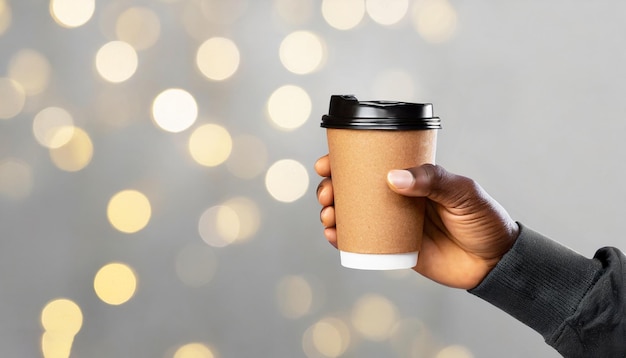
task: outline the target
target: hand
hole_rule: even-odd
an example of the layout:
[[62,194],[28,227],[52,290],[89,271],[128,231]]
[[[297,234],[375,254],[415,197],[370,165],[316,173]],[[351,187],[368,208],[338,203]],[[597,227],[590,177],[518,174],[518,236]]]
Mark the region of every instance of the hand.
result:
[[[390,189],[401,195],[427,198],[423,237],[417,265],[414,270],[428,278],[447,286],[465,289],[470,289],[476,287],[512,246],[519,233],[519,227],[499,204],[493,199],[474,181],[468,178],[448,172],[440,166],[426,164],[414,168],[390,171],[387,178]],[[334,198],[329,158],[327,154],[315,163],[315,171],[324,178],[320,183],[317,190],[318,200],[323,207],[320,217],[325,228],[324,235],[333,246],[337,247],[337,234],[335,226]]]

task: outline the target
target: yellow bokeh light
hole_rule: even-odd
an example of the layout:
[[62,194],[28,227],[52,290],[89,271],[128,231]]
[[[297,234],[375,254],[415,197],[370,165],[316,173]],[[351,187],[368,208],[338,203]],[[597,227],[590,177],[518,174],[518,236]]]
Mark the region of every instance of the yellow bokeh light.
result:
[[373,20],[379,24],[389,26],[398,23],[407,14],[409,6],[409,0],[366,0],[366,11]]
[[35,117],[33,121],[33,133],[37,141],[43,146],[49,148],[58,148],[66,144],[72,139],[74,132],[74,124],[72,116],[65,109],[57,107],[47,107],[39,112]]
[[60,25],[64,27],[71,28],[82,26],[91,19],[95,10],[95,0],[50,0],[50,12],[54,20]]
[[117,19],[115,31],[118,39],[129,44],[137,50],[144,50],[154,45],[160,36],[160,31],[161,27],[159,17],[153,11],[148,8],[142,7],[131,7],[123,12]]
[[141,192],[134,190],[124,190],[115,194],[110,200],[107,207],[107,217],[112,226],[118,230],[125,233],[134,233],[139,231],[147,225],[151,217],[151,206],[147,197]]
[[311,286],[307,280],[300,276],[291,275],[283,278],[279,281],[276,290],[276,297],[279,310],[285,317],[294,319],[302,317],[308,314],[311,309],[313,301],[313,292]]
[[260,139],[251,135],[241,135],[233,138],[233,147],[230,155],[226,163],[228,170],[235,176],[244,179],[251,179],[262,173],[266,167],[268,159],[268,153],[265,143]]
[[212,167],[219,165],[228,159],[232,149],[232,140],[230,134],[224,127],[214,124],[205,124],[195,129],[189,138],[188,147],[190,153],[193,159],[198,163],[205,166]]
[[325,59],[325,46],[320,37],[313,33],[308,31],[297,31],[291,33],[285,37],[281,43],[279,50],[279,56],[282,63],[290,72],[298,74],[307,74],[316,70],[321,66]]
[[220,205],[218,206],[214,206],[204,211],[199,220],[198,229],[201,237],[208,245],[215,247],[223,247],[231,244],[238,238],[240,229],[240,220],[238,214],[231,208],[228,206]]
[[258,205],[251,199],[244,197],[236,197],[226,201],[222,205],[231,209],[236,213],[238,220],[238,229],[237,242],[244,242],[251,239],[258,231],[261,223],[261,213]]
[[173,358],[214,358],[215,356],[211,348],[204,344],[200,343],[188,343],[178,348],[174,354]]
[[81,170],[89,164],[93,155],[93,144],[88,134],[80,128],[74,126],[73,134],[70,140],[62,146],[55,148],[50,148],[50,156],[53,164],[62,170],[72,172]]
[[60,298],[48,302],[43,309],[41,315],[41,323],[45,331],[55,334],[68,336],[72,336],[78,333],[82,327],[83,319],[82,311],[78,305],[70,299]]
[[23,87],[17,82],[8,78],[0,78],[0,98],[3,98],[0,102],[0,119],[9,119],[14,117],[20,113],[24,106],[26,98]]
[[0,195],[13,199],[21,199],[26,197],[31,194],[33,183],[33,176],[31,166],[20,160],[12,158],[7,158],[0,161]]
[[111,41],[102,46],[97,53],[95,61],[97,71],[100,76],[107,81],[115,83],[123,82],[127,80],[137,71],[138,61],[137,53],[131,45],[122,41]]
[[198,107],[195,98],[188,92],[182,89],[175,88],[171,88],[160,93],[153,102],[152,109],[152,116],[157,126],[166,131],[175,133],[183,131],[190,127],[196,121],[198,114]]
[[69,358],[71,354],[71,351],[74,338],[74,335],[70,335],[54,333],[46,331],[42,334],[41,345],[42,353],[44,358]]
[[235,43],[230,39],[219,37],[214,37],[205,41],[198,49],[196,56],[196,64],[203,75],[209,79],[217,81],[221,81],[230,77],[235,73],[239,66],[240,60],[240,53]]
[[355,304],[352,311],[352,324],[357,331],[366,338],[375,341],[383,341],[389,337],[397,320],[397,310],[393,303],[386,298],[376,294],[369,294],[360,298]]
[[462,346],[457,345],[453,345],[444,348],[438,352],[435,358],[474,358],[473,354],[466,348]]
[[283,21],[295,25],[302,25],[312,18],[314,10],[314,0],[300,0],[296,1],[290,0],[274,0],[273,7]]
[[310,116],[312,108],[312,102],[307,92],[300,87],[292,85],[286,85],[279,88],[272,93],[267,104],[267,108],[270,119],[275,124],[281,129],[288,130],[292,130],[297,128],[304,124]]
[[457,19],[456,9],[446,0],[421,0],[414,6],[413,18],[413,22],[416,30],[426,41],[434,43],[440,43],[450,40],[456,31]]
[[39,94],[45,90],[49,84],[51,71],[51,66],[47,58],[37,51],[30,49],[22,49],[12,57],[8,67],[8,76],[21,84],[26,94],[31,95]]
[[365,12],[365,5],[364,0],[322,0],[322,14],[327,23],[334,28],[341,30],[348,30],[357,26],[363,19]]
[[266,188],[272,197],[279,201],[289,203],[297,200],[305,194],[308,188],[309,182],[309,177],[306,169],[302,164],[297,161],[289,159],[284,159],[276,162],[269,168],[266,174],[265,181]]
[[111,305],[120,305],[132,298],[135,293],[137,285],[137,279],[135,274],[129,266],[121,263],[109,263],[101,268],[96,274],[94,280],[94,289],[97,296],[104,302]]
[[302,346],[305,355],[310,358],[325,357],[332,358],[341,356],[346,352],[350,345],[351,339],[350,331],[347,325],[340,319],[333,317],[327,317],[320,320],[307,329],[303,335]]
[[176,256],[175,267],[178,278],[186,285],[192,287],[200,287],[209,283],[215,274],[217,267],[217,258],[210,247],[202,243],[194,243],[186,246],[181,249]]
[[5,0],[0,0],[0,36],[10,27],[12,19],[12,15],[10,6],[7,4]]

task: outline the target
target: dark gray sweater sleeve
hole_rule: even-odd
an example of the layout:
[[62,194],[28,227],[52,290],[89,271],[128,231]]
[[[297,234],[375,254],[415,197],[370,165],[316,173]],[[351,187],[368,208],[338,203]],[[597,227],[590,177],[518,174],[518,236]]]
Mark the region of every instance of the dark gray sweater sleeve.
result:
[[597,251],[594,259],[588,259],[565,247],[520,224],[520,234],[513,247],[487,276],[480,285],[469,292],[496,306],[541,334],[545,341],[565,357],[582,357],[626,358],[626,257],[616,248],[603,248]]

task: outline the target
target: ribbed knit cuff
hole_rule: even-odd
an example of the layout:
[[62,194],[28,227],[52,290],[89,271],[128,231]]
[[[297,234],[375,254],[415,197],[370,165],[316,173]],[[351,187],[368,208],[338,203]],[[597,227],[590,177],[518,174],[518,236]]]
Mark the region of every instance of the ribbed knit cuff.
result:
[[550,337],[554,331],[558,329],[566,318],[574,313],[581,300],[595,280],[601,266],[599,261],[586,258],[530,229],[520,224],[520,234],[513,247],[479,285],[468,291],[501,309],[538,332],[545,338]]

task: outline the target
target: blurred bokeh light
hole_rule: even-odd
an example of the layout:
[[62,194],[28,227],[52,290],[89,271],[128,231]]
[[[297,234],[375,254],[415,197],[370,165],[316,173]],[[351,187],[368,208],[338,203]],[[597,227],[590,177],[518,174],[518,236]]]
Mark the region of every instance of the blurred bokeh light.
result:
[[225,80],[234,74],[239,66],[240,58],[239,50],[234,42],[226,38],[218,37],[214,37],[205,41],[198,49],[196,59],[196,63],[203,75],[212,80],[219,81]]
[[[73,172],[79,171],[86,167],[91,161],[93,154],[93,144],[91,138],[83,129],[76,127],[70,127],[65,126],[56,131],[52,141],[52,145],[49,150],[50,157],[55,166],[64,171]],[[71,131],[71,138],[62,145],[55,146],[57,138],[64,138],[67,134],[69,128],[74,128]]]
[[83,25],[90,20],[94,13],[95,9],[95,0],[50,0],[50,12],[55,21],[60,25],[64,27],[71,28],[78,27]]
[[138,63],[138,58],[135,49],[128,43],[121,41],[111,41],[102,46],[98,51],[96,57],[96,67],[99,74],[106,80],[110,82],[117,83],[125,81],[129,79],[134,74],[137,69]]
[[175,133],[183,131],[190,127],[196,121],[198,114],[198,108],[196,100],[190,93],[185,90],[177,88],[171,88],[162,92],[154,99],[152,109],[153,119],[160,128],[166,131]]
[[107,216],[111,225],[121,232],[128,233],[134,233],[144,228],[148,223],[152,214],[151,206],[147,197],[142,193],[136,190],[128,189],[119,192],[112,196],[107,207]]
[[99,269],[94,278],[94,289],[97,296],[104,302],[111,305],[120,305],[128,301],[135,293],[137,286],[137,278],[132,268],[127,265],[122,263],[114,262],[106,265]]
[[141,51],[149,48],[155,44],[159,38],[161,29],[160,20],[157,14],[149,8],[143,7],[130,7],[120,14],[116,22],[115,31],[116,35],[119,40],[129,44],[136,50]]

